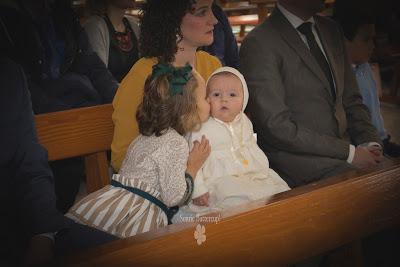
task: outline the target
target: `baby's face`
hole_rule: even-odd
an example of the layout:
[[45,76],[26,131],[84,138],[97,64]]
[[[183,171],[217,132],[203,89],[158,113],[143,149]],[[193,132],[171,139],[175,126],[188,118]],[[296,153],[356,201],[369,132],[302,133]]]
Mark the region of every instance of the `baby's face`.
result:
[[232,122],[237,115],[241,112],[243,103],[243,92],[242,85],[238,77],[237,77],[232,74],[221,74],[212,77],[208,84],[208,100],[210,101],[211,109],[211,116],[225,122]]

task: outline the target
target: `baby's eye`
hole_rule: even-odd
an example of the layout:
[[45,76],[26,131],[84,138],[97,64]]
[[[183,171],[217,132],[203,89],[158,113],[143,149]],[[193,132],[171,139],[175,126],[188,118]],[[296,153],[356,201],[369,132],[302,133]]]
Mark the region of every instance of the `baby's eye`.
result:
[[238,95],[235,93],[230,93],[231,98],[232,97],[236,97]]
[[212,93],[212,96],[215,97],[219,97],[220,95],[220,93],[219,92],[216,92]]

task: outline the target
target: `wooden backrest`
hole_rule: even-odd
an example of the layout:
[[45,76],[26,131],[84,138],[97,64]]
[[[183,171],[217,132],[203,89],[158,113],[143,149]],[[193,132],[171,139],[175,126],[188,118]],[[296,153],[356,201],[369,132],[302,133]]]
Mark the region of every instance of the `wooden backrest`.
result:
[[377,168],[368,172],[352,172],[342,176],[331,178],[279,194],[267,203],[261,201],[252,203],[222,214],[222,220],[217,223],[202,223],[205,227],[206,241],[199,246],[193,236],[198,222],[167,226],[156,231],[117,241],[83,252],[68,259],[71,266],[285,266],[335,248],[374,232],[400,224],[400,161],[383,163]]
[[253,13],[257,10],[257,6],[249,3],[248,1],[236,1],[234,2],[229,2],[223,3],[222,2],[221,7],[223,10],[228,16],[233,15],[238,15],[249,14]]
[[109,183],[108,166],[106,151],[110,150],[111,143],[113,135],[113,128],[112,115],[113,109],[111,104],[83,108],[51,113],[36,115],[35,119],[39,142],[47,149],[48,153],[49,161],[64,159],[79,156],[84,156],[87,181],[87,191],[92,192],[101,188]]

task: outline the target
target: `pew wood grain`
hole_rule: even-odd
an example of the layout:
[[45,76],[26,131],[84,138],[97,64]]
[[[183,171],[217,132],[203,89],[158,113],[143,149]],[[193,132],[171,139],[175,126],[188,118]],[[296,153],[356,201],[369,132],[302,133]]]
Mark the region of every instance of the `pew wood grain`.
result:
[[375,168],[368,170],[351,172],[345,175],[331,178],[278,194],[271,200],[254,202],[219,215],[222,219],[217,223],[205,223],[206,241],[199,246],[194,238],[194,233],[197,222],[169,226],[155,231],[107,244],[73,256],[67,260],[70,266],[189,266],[267,266],[286,266],[344,245],[349,244],[349,251],[358,250],[357,243],[360,238],[387,228],[400,226],[400,161],[388,160]]
[[111,118],[114,107],[110,104],[92,107],[82,108],[45,114],[35,115],[35,121],[39,142],[47,149],[48,153],[49,161],[53,161],[80,156],[84,156],[87,181],[87,190],[89,193],[99,189],[109,184],[108,169],[108,165],[106,153],[110,148],[113,135],[113,123]]

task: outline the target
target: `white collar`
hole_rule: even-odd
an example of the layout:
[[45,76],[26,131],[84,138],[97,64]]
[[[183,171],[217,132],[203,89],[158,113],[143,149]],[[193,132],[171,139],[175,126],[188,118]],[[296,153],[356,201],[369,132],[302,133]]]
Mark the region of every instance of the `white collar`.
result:
[[290,23],[296,30],[301,24],[302,24],[305,22],[311,22],[313,26],[315,23],[315,21],[313,17],[312,17],[306,21],[304,21],[300,18],[292,13],[286,9],[281,5],[278,2],[277,6],[278,8]]

